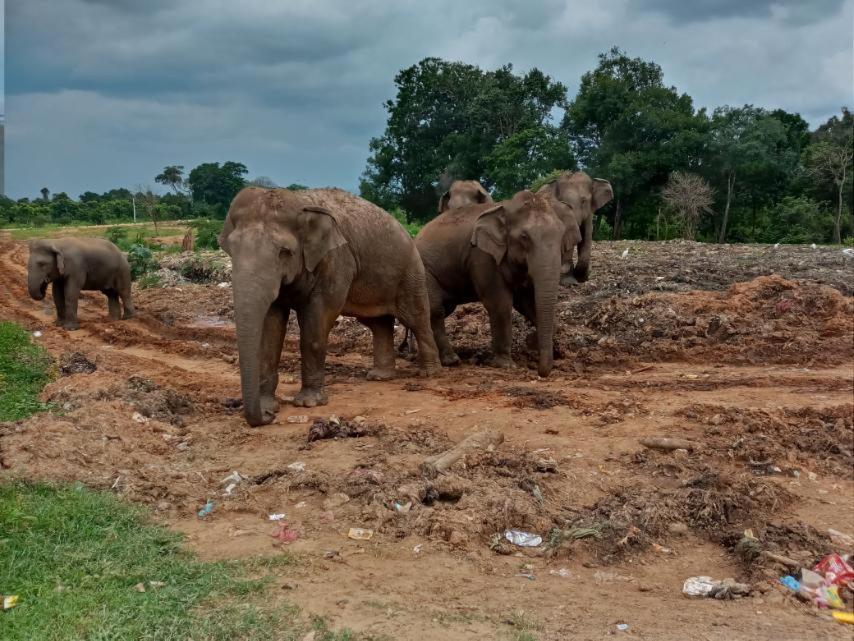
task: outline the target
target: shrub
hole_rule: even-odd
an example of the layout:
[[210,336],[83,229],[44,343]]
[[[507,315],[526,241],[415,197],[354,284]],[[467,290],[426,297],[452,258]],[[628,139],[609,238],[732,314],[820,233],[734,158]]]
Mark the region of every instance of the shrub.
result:
[[127,229],[119,226],[115,226],[107,229],[105,233],[105,238],[116,245],[120,247],[126,239]]
[[149,272],[141,275],[138,280],[139,287],[143,289],[160,287],[162,284],[160,275],[154,272]]
[[222,230],[224,221],[218,220],[209,220],[201,219],[194,221],[191,226],[195,229],[195,237],[194,246],[196,250],[206,249],[219,250],[218,237]]
[[152,252],[149,248],[142,244],[134,243],[129,248],[127,254],[128,260],[130,264],[132,280],[137,280],[143,275],[159,268],[158,264],[154,258]]

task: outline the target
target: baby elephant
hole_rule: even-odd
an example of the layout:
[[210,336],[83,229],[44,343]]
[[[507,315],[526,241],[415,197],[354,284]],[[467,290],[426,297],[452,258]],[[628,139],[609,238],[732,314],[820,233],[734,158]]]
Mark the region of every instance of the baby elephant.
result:
[[[48,283],[54,284],[52,291],[57,314],[56,324],[68,330],[78,329],[77,310],[80,290],[100,290],[108,297],[109,317],[114,320],[133,317],[134,310],[131,298],[131,279],[128,261],[119,249],[112,243],[104,239],[92,238],[35,239],[29,243],[28,280],[29,295],[35,300],[43,300]],[[119,297],[124,307],[124,314],[122,317]]]

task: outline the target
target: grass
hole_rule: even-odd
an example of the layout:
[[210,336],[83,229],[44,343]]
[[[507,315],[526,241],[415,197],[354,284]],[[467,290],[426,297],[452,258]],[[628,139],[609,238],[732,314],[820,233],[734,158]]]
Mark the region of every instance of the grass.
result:
[[11,421],[21,419],[46,408],[38,399],[38,395],[51,376],[52,359],[41,347],[33,343],[29,332],[12,322],[0,322],[0,421]]
[[[301,640],[310,628],[316,631],[315,641],[347,641],[355,638],[351,632],[329,632],[322,620],[301,623],[297,609],[269,596],[270,575],[295,562],[290,556],[204,564],[181,547],[181,536],[149,522],[144,509],[124,503],[110,493],[90,491],[79,485],[72,487],[16,482],[0,485],[0,587],[5,595],[19,595],[19,605],[0,614],[0,637],[6,641],[66,641],[147,640],[152,641]],[[143,583],[145,593],[136,588]]]
[[127,230],[127,237],[136,238],[139,234],[141,239],[145,240],[155,237],[165,237],[176,236],[185,234],[187,229],[186,225],[180,225],[167,221],[158,224],[159,228],[156,234],[152,223],[120,223],[100,225],[91,225],[83,223],[61,224],[48,224],[38,227],[33,226],[2,229],[0,231],[8,231],[14,240],[28,240],[34,238],[40,238],[60,236],[82,236],[105,237],[108,229],[119,227]]

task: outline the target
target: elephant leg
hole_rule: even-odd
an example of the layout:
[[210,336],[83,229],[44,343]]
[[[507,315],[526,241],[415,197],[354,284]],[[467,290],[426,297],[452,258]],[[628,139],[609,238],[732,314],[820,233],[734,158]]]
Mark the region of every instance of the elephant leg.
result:
[[260,362],[259,387],[261,411],[265,421],[272,422],[278,412],[279,403],[275,395],[278,383],[278,369],[289,317],[290,309],[274,302],[270,307],[265,317],[262,332],[260,350]]
[[121,308],[118,295],[114,290],[105,290],[103,293],[107,296],[108,302],[108,315],[111,320],[119,320],[121,317]]
[[512,332],[512,315],[513,301],[511,292],[505,287],[496,287],[485,293],[482,299],[484,305],[489,315],[492,339],[493,356],[490,363],[494,367],[508,368],[516,366],[511,356]]
[[[407,336],[414,335],[418,345],[418,357],[421,373],[428,376],[439,372],[441,368],[439,350],[431,326],[430,291],[433,290],[433,299],[438,297],[438,287],[431,277],[424,277],[420,263],[416,268],[411,271],[407,281],[415,284],[411,287],[405,288],[396,302],[396,310],[397,316],[401,322],[407,329]],[[444,334],[444,317],[442,323],[442,329]],[[421,288],[421,283],[426,284],[425,288]]]
[[60,326],[67,330],[75,330],[79,328],[77,316],[79,296],[81,287],[81,283],[68,278],[64,284],[64,292],[65,310],[64,319]]
[[323,389],[325,374],[325,361],[329,334],[343,306],[346,291],[339,304],[331,308],[322,297],[314,297],[303,307],[296,312],[300,329],[300,342],[302,385],[293,402],[295,406],[313,407],[326,404],[329,400]]
[[513,306],[535,329],[526,336],[526,345],[528,349],[536,351],[538,347],[536,328],[536,307],[534,299],[534,291],[530,288],[523,288],[514,292],[513,299]]
[[57,325],[62,325],[65,319],[66,314],[64,284],[64,281],[60,280],[54,280],[52,284],[52,293],[57,315],[55,323]]
[[122,286],[118,292],[121,299],[124,311],[122,318],[127,319],[133,318],[135,315],[135,310],[131,296],[131,285],[128,280],[128,283]]
[[375,381],[391,380],[396,376],[393,338],[394,324],[394,316],[386,316],[367,318],[360,318],[361,322],[371,330],[373,339],[373,353],[374,363],[373,368],[367,372],[367,379]]
[[582,241],[578,246],[578,259],[573,272],[574,279],[579,283],[587,281],[589,274],[589,269],[592,246],[593,226],[592,215],[585,220],[581,224]]
[[440,361],[443,366],[454,366],[460,364],[460,359],[451,345],[446,332],[445,323],[445,318],[454,311],[455,306],[449,305],[446,307],[441,304],[433,307],[431,303],[430,319],[431,327],[435,343],[439,352],[440,357]]

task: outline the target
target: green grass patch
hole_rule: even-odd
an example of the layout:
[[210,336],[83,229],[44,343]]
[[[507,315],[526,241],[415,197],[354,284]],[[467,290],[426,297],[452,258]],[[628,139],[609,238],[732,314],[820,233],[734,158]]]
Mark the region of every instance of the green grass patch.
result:
[[322,621],[300,622],[296,609],[269,595],[270,575],[295,562],[291,556],[209,563],[202,562],[182,547],[182,536],[152,524],[143,508],[124,503],[110,493],[90,491],[79,484],[73,487],[15,482],[0,485],[0,591],[19,596],[19,605],[0,614],[0,637],[6,641],[156,640],[161,641],[301,640],[309,629],[315,629],[317,641],[342,641],[355,638],[348,632],[330,632]]
[[188,227],[167,222],[160,223],[156,233],[152,222],[138,224],[131,223],[104,225],[72,224],[46,224],[42,226],[32,226],[2,229],[0,231],[8,231],[14,240],[28,240],[34,238],[40,238],[64,236],[76,236],[105,237],[109,238],[109,234],[116,234],[118,229],[124,231],[124,236],[134,242],[145,241],[155,237],[165,237],[184,236]]
[[51,378],[52,359],[42,347],[32,342],[30,333],[21,327],[11,322],[0,322],[0,421],[8,421],[19,420],[46,408],[38,399],[38,395],[44,386]]

